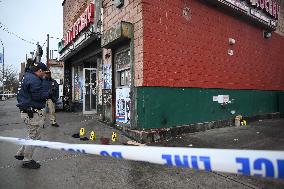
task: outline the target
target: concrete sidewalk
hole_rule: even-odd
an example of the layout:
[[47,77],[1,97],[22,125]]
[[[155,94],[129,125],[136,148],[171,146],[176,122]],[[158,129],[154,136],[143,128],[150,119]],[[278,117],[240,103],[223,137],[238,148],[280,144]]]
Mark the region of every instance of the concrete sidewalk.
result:
[[[57,122],[60,126],[59,128],[50,126],[49,119],[47,119],[45,123],[45,127],[41,129],[41,140],[59,142],[87,144],[101,144],[100,137],[108,138],[111,144],[121,144],[125,143],[131,139],[124,136],[122,132],[111,127],[99,121],[96,116],[85,116],[80,113],[75,113],[57,112]],[[0,134],[1,136],[26,138],[25,124],[23,122],[20,118],[19,110],[15,107],[15,103],[13,99],[1,102],[3,105],[7,104],[4,109],[0,107]],[[14,164],[15,162],[13,158],[11,159],[14,155],[18,148],[14,145],[0,143],[1,151],[0,165],[4,159],[5,159]],[[89,140],[87,141],[83,141],[78,138],[73,138],[72,135],[80,132],[80,128],[85,128],[88,139],[91,131],[96,131],[96,141]],[[36,149],[35,155],[35,159],[45,159],[48,153],[45,151],[52,151],[51,155],[52,154],[65,153],[51,150]],[[118,140],[114,142],[111,141],[112,132],[116,132],[118,136]]]
[[[264,150],[275,150],[284,151],[284,119],[269,119],[267,120],[261,120],[249,123],[247,126],[235,127],[227,127],[209,130],[203,132],[191,133],[184,134],[174,137],[169,140],[151,144],[151,145],[155,146],[178,147],[210,148],[225,149],[241,149]],[[215,173],[221,175],[226,179],[234,180],[242,183],[259,188],[284,188],[284,180],[276,180],[263,178],[251,177],[232,174]]]
[[[236,175],[202,171],[198,171],[186,168],[170,167],[141,162],[121,160],[105,157],[90,155],[72,153],[47,149],[36,149],[34,159],[41,161],[42,167],[38,170],[29,170],[21,168],[21,162],[14,159],[13,157],[19,146],[0,142],[0,188],[108,188],[201,188],[215,189],[224,188],[269,188],[273,189],[278,188],[284,188],[284,181]],[[249,123],[249,126],[237,128],[231,127],[210,130],[203,132],[181,135],[170,140],[162,142],[158,144],[149,144],[149,145],[194,147],[198,147],[244,149],[262,149],[283,150],[284,122],[283,118],[278,120],[266,120],[255,123]],[[118,141],[110,144],[122,144],[127,142],[130,138],[125,137],[121,132],[98,121],[95,116],[84,116],[79,113],[74,113],[58,112],[58,118],[59,128],[52,127],[48,126],[42,130],[42,140],[54,141],[72,143],[100,143],[99,137],[111,138],[112,131],[118,133]],[[8,99],[10,100],[0,102],[0,136],[25,137],[25,126],[20,118],[15,99]],[[75,133],[78,133],[82,126],[89,132],[95,129],[98,139],[95,141],[81,141],[71,136]]]
[[190,133],[179,135],[168,140],[157,143],[155,145],[169,146],[180,147],[184,147],[188,146],[198,148],[212,148],[235,149],[245,149],[268,150],[284,150],[284,119],[268,119],[249,123],[245,126],[236,127],[234,126],[215,129],[207,130],[203,132]]

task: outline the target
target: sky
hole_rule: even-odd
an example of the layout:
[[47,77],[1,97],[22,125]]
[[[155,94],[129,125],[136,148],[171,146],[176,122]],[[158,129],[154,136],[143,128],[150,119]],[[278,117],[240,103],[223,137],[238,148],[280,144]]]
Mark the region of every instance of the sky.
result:
[[[18,72],[20,69],[20,63],[25,62],[27,53],[30,58],[30,52],[36,50],[36,45],[37,41],[41,45],[45,44],[43,48],[43,55],[42,62],[46,63],[46,44],[47,34],[55,38],[50,39],[50,50],[57,49],[57,45],[59,41],[63,36],[63,9],[62,4],[63,0],[0,0],[0,38],[3,42],[5,50],[5,65],[12,65]],[[21,37],[21,38],[36,44],[31,44],[22,40],[11,34],[3,30],[5,26],[9,31]],[[0,42],[0,49],[2,54],[2,46]]]

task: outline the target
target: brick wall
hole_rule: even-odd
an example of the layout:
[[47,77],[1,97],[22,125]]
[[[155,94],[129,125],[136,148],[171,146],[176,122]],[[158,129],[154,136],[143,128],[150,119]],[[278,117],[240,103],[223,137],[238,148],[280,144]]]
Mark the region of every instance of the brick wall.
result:
[[[190,9],[190,19],[188,20],[182,16],[182,11],[187,1],[179,0],[143,0],[143,45],[144,49],[143,56],[143,86],[191,87],[214,88],[241,89],[284,90],[284,38],[278,34],[274,32],[270,39],[264,39],[262,33],[261,29],[239,18],[207,4],[202,1],[192,0],[188,0]],[[228,39],[233,37],[236,41],[236,45],[229,45]],[[228,49],[234,49],[234,56],[228,56]]]
[[[114,24],[120,22],[120,21],[124,21],[132,23],[134,28],[134,72],[135,86],[142,86],[143,78],[143,36],[142,13],[142,7],[141,0],[125,0],[124,2],[124,6],[120,8],[116,8],[113,4],[112,6],[112,0],[103,0],[103,7],[104,11],[103,16],[103,30],[106,31],[111,28]],[[104,62],[106,62],[109,60],[105,60],[105,56],[103,56]],[[107,53],[105,49],[104,50],[104,54],[106,54]]]
[[278,26],[276,32],[281,35],[284,36],[284,0],[278,0],[278,2],[280,5],[280,16],[278,20]]
[[85,10],[87,6],[88,5],[95,0],[65,0],[65,2],[63,4],[63,33],[64,35],[77,19]]

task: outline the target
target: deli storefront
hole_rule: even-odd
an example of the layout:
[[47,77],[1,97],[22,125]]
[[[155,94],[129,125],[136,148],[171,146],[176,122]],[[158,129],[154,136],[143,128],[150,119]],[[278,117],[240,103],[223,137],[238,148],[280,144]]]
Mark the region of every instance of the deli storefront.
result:
[[64,95],[65,109],[68,109],[76,111],[81,111],[85,114],[93,114],[97,113],[102,100],[100,95],[98,93],[102,79],[100,78],[101,72],[100,68],[102,67],[102,52],[100,36],[101,36],[101,1],[90,2],[83,12],[72,25],[64,34],[63,39],[59,44],[60,59],[64,62]]

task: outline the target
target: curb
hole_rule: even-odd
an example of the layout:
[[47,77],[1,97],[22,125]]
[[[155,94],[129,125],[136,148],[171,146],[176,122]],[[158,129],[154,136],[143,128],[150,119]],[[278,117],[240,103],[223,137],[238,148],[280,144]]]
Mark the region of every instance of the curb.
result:
[[[168,128],[155,129],[143,130],[138,130],[126,128],[123,128],[115,126],[114,127],[123,132],[127,137],[131,138],[140,143],[151,143],[169,139],[178,135],[186,133],[192,133],[204,131],[212,129],[219,128],[234,126],[234,119],[230,119],[226,120],[220,120],[208,122],[191,124],[185,124],[185,125]],[[252,116],[246,117],[244,117],[245,120],[251,122],[256,121],[262,119],[278,119],[283,117],[283,115],[278,112],[274,113],[272,113]]]

